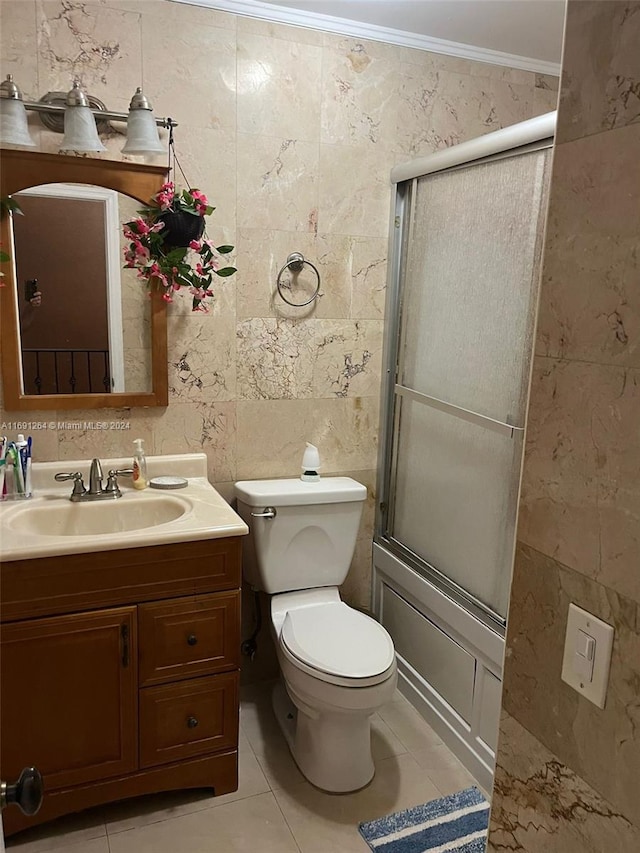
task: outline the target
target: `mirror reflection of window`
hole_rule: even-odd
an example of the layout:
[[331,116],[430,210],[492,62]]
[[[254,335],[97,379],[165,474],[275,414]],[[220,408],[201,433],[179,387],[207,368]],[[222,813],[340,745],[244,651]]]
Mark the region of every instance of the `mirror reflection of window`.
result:
[[107,287],[104,238],[105,230],[104,204],[88,199],[22,194],[17,197],[24,215],[14,217],[14,230],[23,370],[24,392],[30,394],[109,392],[111,387],[107,314]]
[[139,204],[132,199],[104,188],[73,184],[51,184],[22,191],[15,196],[24,214],[13,218],[16,264],[17,301],[20,331],[23,385],[25,395],[103,393],[132,391],[151,390],[149,304],[146,292],[127,270],[122,270],[122,245],[121,224]]

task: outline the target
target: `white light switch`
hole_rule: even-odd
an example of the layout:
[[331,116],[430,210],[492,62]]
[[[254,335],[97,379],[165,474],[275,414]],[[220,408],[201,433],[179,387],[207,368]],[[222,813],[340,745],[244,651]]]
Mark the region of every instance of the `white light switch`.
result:
[[581,679],[590,682],[592,681],[596,644],[594,637],[579,629],[577,633],[576,648],[574,659],[574,671]]
[[600,708],[604,708],[606,699],[614,631],[613,627],[573,604],[570,603],[565,641],[562,675],[564,681]]

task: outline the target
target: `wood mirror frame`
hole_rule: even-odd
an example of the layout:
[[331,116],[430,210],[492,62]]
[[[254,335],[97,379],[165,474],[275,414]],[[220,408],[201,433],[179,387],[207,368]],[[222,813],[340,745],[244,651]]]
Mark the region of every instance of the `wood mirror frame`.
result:
[[[166,305],[160,292],[154,290],[151,295],[151,373],[152,387],[150,392],[134,392],[25,395],[22,390],[19,325],[14,294],[16,287],[11,219],[8,214],[1,217],[0,238],[4,251],[11,257],[3,266],[5,287],[0,287],[0,334],[4,396],[4,409],[8,411],[89,409],[121,407],[155,407],[168,405],[168,381]],[[27,188],[54,183],[71,183],[95,185],[122,193],[146,205],[167,178],[167,170],[163,167],[108,160],[40,153],[0,148],[0,197],[4,198]]]

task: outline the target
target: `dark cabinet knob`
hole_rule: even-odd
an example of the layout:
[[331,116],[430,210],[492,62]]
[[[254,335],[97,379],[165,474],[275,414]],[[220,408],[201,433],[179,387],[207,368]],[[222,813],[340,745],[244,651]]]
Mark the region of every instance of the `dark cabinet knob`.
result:
[[17,782],[12,784],[4,782],[0,782],[0,805],[3,809],[7,805],[14,804],[18,805],[22,812],[27,815],[33,815],[37,813],[42,803],[44,788],[43,779],[37,768],[33,767],[24,768]]
[[188,718],[187,722],[188,728],[192,729],[198,726],[198,719],[192,716]]
[[191,646],[195,646],[198,642],[197,637],[195,634],[190,634],[187,639],[187,643]]

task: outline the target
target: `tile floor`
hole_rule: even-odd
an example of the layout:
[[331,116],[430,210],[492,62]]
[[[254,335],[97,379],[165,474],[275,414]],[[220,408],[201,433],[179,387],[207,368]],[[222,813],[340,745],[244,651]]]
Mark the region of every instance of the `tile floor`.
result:
[[357,823],[428,801],[474,784],[474,779],[399,692],[373,719],[373,751],[377,772],[370,786],[356,793],[342,796],[323,793],[305,781],[293,761],[272,712],[270,702],[271,683],[243,688],[241,706],[239,790],[215,799],[206,792],[192,791],[155,795],[92,810],[27,831],[8,841],[7,847],[20,853],[43,853],[48,850],[63,853],[264,853],[364,853],[369,849],[358,834]]

